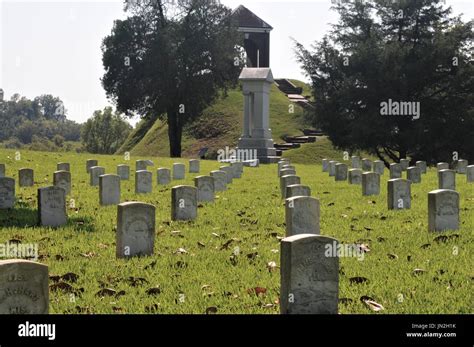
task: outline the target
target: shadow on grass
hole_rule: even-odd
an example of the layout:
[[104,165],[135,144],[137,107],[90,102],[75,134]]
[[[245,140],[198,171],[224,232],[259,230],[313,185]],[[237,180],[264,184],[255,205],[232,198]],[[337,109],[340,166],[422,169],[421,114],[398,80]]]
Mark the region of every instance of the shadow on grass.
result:
[[20,207],[11,209],[0,210],[0,227],[10,227],[31,228],[37,226],[38,222],[38,214],[37,210],[25,207]]
[[95,227],[93,221],[95,220],[91,219],[93,218],[87,217],[78,216],[68,217],[68,226],[71,226],[75,231],[82,232],[93,232],[95,231]]

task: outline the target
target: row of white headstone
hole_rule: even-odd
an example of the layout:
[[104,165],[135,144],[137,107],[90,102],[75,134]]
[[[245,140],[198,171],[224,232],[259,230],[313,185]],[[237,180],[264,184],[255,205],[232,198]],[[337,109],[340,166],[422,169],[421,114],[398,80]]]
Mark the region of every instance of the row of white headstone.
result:
[[339,242],[333,238],[320,235],[320,205],[319,200],[311,196],[311,188],[301,184],[300,177],[296,175],[296,169],[287,158],[278,162],[278,176],[280,180],[280,188],[281,196],[285,201],[285,211],[286,237],[281,240],[280,277],[280,313],[285,314],[338,314],[339,259],[337,252],[329,251],[338,249]]

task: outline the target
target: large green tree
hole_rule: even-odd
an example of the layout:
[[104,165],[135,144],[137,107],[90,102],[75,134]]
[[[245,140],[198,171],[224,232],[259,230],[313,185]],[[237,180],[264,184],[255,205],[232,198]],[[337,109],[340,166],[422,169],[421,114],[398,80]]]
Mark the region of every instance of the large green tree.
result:
[[240,51],[238,47],[240,36],[231,17],[231,10],[215,1],[203,0],[170,1],[162,0],[144,0],[138,2],[132,1],[125,7],[130,16],[125,20],[116,20],[111,35],[102,40],[103,62],[106,72],[102,80],[106,93],[117,105],[118,110],[128,115],[137,114],[145,118],[162,119],[167,122],[171,157],[180,157],[183,125],[199,116],[206,107],[212,103],[222,90],[236,83],[241,69]]
[[124,120],[120,114],[116,112],[114,113],[111,107],[106,107],[103,111],[99,110],[95,111],[92,117],[88,119],[86,123],[82,126],[81,134],[83,145],[86,150],[91,153],[111,154],[115,153],[124,142],[128,136],[132,128],[129,123]]
[[[333,7],[339,14],[340,20],[327,35],[310,50],[296,42],[297,57],[307,75],[311,79],[316,108],[310,116],[315,125],[323,129],[338,148],[351,151],[365,150],[375,154],[386,163],[408,157],[414,160],[427,160],[432,163],[439,161],[451,161],[454,152],[470,160],[474,160],[474,113],[473,109],[474,71],[472,63],[472,22],[463,23],[459,17],[451,17],[451,10],[436,0],[387,1],[370,0],[338,3]],[[383,107],[390,102],[411,102],[420,106],[420,114],[396,115],[386,115]]]

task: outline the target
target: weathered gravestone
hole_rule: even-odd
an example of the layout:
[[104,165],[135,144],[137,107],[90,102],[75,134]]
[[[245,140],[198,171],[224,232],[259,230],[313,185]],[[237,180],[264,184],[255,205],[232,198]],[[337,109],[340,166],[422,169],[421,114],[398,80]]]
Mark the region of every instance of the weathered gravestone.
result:
[[409,167],[407,170],[407,179],[411,181],[413,183],[421,183],[421,172],[420,168],[416,167]]
[[160,185],[166,185],[170,184],[171,180],[171,170],[170,170],[166,168],[159,168],[157,171],[157,184]]
[[0,180],[0,209],[10,209],[14,207],[15,201],[15,181],[13,178],[5,177],[1,177]]
[[415,165],[415,166],[419,168],[422,174],[426,174],[427,170],[427,165],[426,161],[417,161]]
[[360,169],[350,169],[348,172],[348,180],[349,184],[361,184],[362,180],[362,170]]
[[277,174],[279,174],[280,170],[281,172],[283,166],[286,165],[290,165],[290,162],[286,160],[280,159],[282,160],[278,161],[277,166]]
[[468,183],[474,182],[474,165],[469,165],[466,169],[466,178]]
[[177,186],[172,188],[171,195],[172,199],[171,204],[171,219],[174,221],[186,221],[195,220],[197,217],[197,188],[190,186]]
[[0,178],[5,177],[6,173],[6,169],[5,164],[0,164]]
[[200,161],[196,159],[192,159],[190,160],[189,161],[189,173],[199,173],[200,171]]
[[410,160],[405,158],[401,159],[400,158],[400,163],[402,170],[402,171],[406,171],[408,169],[410,162]]
[[227,189],[227,173],[223,171],[211,171],[211,175],[214,179],[214,188],[216,192],[222,191],[226,191]]
[[197,189],[197,194],[198,202],[214,202],[215,189],[214,184],[214,178],[210,176],[199,176],[195,178],[194,179],[195,186]]
[[380,193],[380,175],[374,172],[366,172],[362,174],[362,196],[379,195]]
[[329,237],[309,234],[301,234],[285,238],[281,242],[281,250],[280,273],[281,277],[280,300],[280,313],[285,314],[338,314],[339,274],[339,260],[337,250],[339,244],[337,240]]
[[49,310],[49,290],[48,283],[49,277],[48,270],[48,266],[40,263],[19,259],[12,259],[8,260],[0,260],[0,314],[48,314]]
[[438,171],[443,170],[449,169],[449,164],[445,162],[439,162],[441,163],[437,163],[437,169]]
[[90,181],[90,185],[93,186],[98,186],[99,184],[99,178],[100,176],[105,174],[105,167],[95,166],[90,168],[89,167]]
[[71,173],[68,171],[63,171],[65,170],[61,171],[58,171],[54,172],[53,177],[53,185],[64,189],[66,193],[68,196],[71,192]]
[[385,165],[383,161],[377,160],[373,162],[373,172],[380,174],[378,175],[383,175],[384,173]]
[[302,183],[300,181],[300,177],[299,177],[295,175],[287,175],[280,177],[280,187],[282,199],[285,199],[286,197],[286,187],[290,185],[298,184]]
[[233,182],[233,168],[229,166],[221,166],[220,169],[220,171],[222,171],[226,173],[226,176],[227,184],[229,184]]
[[361,160],[359,156],[352,156],[351,159],[351,168],[356,169],[361,169]]
[[303,185],[299,184],[295,184],[293,185],[288,185],[286,188],[286,198],[289,198],[299,196],[311,196],[311,191],[310,187]]
[[388,209],[390,210],[407,209],[411,209],[411,181],[399,178],[397,179],[392,179],[388,180],[387,185],[388,195],[387,193]]
[[231,166],[234,171],[233,172],[233,178],[241,178],[241,177],[243,173],[243,163],[241,162],[234,162],[230,164],[232,165]]
[[373,162],[370,159],[364,158],[362,160],[362,170],[366,172],[370,172],[372,169]]
[[324,172],[328,172],[329,168],[329,160],[327,159],[322,159],[322,171]]
[[174,163],[173,166],[173,180],[184,180],[185,178],[185,173],[186,169],[184,164],[178,163]]
[[468,165],[468,161],[464,159],[459,159],[455,164],[455,168],[457,173],[460,174],[466,174],[467,167]]
[[339,162],[335,161],[329,161],[329,167],[328,172],[330,177],[331,177],[335,176],[335,172],[336,164]]
[[86,162],[86,172],[88,173],[90,172],[90,168],[98,166],[98,160],[90,159],[89,158]]
[[139,202],[127,202],[118,205],[117,216],[116,247],[116,258],[127,258],[137,256],[149,256],[153,255],[155,234],[155,206]]
[[117,165],[117,174],[120,178],[122,180],[129,180],[130,178],[130,168],[128,165],[120,164],[121,165]]
[[70,171],[70,165],[69,163],[65,163],[61,162],[63,163],[58,163],[57,166],[57,171]]
[[428,193],[428,227],[429,231],[455,230],[459,229],[459,193],[453,190],[443,189],[435,190]]
[[52,187],[38,188],[38,216],[40,226],[59,227],[67,224],[66,201],[66,197],[65,190],[59,187],[51,186]]
[[287,175],[296,175],[296,170],[292,168],[290,168],[282,167],[284,168],[280,171],[279,176],[280,177]]
[[257,159],[253,159],[251,160],[245,160],[242,162],[245,167],[250,167],[254,168],[259,167],[260,161]]
[[298,234],[320,234],[320,204],[318,199],[307,196],[297,196],[286,199],[285,204],[286,237]]
[[341,163],[337,163],[335,167],[335,181],[347,181],[347,172],[348,168],[346,164]]
[[19,170],[19,186],[22,187],[30,187],[34,185],[34,171],[31,169],[27,168],[23,168]]
[[100,205],[106,206],[107,205],[116,205],[120,204],[121,192],[121,181],[120,176],[116,175],[109,174],[107,175],[103,175],[99,177],[99,189]]
[[154,165],[153,161],[149,160],[137,160],[136,163],[136,170],[134,171],[147,171],[149,165],[150,166],[154,166]]
[[438,188],[441,189],[446,189],[455,190],[456,188],[455,179],[456,181],[456,172],[453,170],[444,169],[438,171]]
[[151,193],[152,191],[152,172],[144,170],[140,170],[135,173],[135,193],[138,194],[144,194]]
[[401,164],[397,163],[391,163],[390,166],[390,179],[402,178],[402,169]]

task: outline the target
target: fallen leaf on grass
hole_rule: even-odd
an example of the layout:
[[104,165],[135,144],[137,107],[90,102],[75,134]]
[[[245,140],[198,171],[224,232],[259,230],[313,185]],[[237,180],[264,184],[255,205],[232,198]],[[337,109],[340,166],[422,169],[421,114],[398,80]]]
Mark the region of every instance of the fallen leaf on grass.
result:
[[254,294],[257,296],[261,295],[266,294],[267,290],[266,288],[262,287],[255,287],[254,288],[250,288],[246,291],[251,295]]
[[74,283],[77,282],[77,281],[79,277],[77,274],[70,272],[61,276],[61,280],[62,279],[66,281]]
[[130,286],[135,287],[150,283],[144,278],[130,277],[127,280]]
[[417,276],[423,274],[427,272],[426,270],[417,268],[418,269],[414,269],[413,271],[413,275]]
[[356,277],[349,278],[350,284],[360,284],[365,283],[369,281],[367,278],[358,276]]
[[424,244],[419,247],[422,249],[427,249],[431,247],[431,244],[427,243],[429,244]]
[[218,310],[217,307],[208,307],[205,312],[207,314],[216,314]]
[[272,261],[271,261],[267,264],[267,268],[269,271],[270,272],[274,271],[277,267],[277,266],[276,262]]
[[386,255],[390,258],[388,259],[398,259],[398,256],[395,254],[388,254]]
[[157,295],[161,294],[161,289],[159,287],[155,287],[153,288],[147,289],[145,293],[148,295]]
[[451,240],[452,239],[456,239],[460,237],[460,235],[458,234],[453,234],[453,235],[446,236],[448,235],[442,235],[438,236],[432,240],[439,243],[442,242],[446,242]]
[[148,265],[144,267],[144,270],[147,270],[155,267],[157,263],[157,261],[154,261]]
[[360,299],[367,307],[376,312],[383,310],[384,310],[384,307],[380,304],[375,301],[371,298],[367,296],[362,296]]

